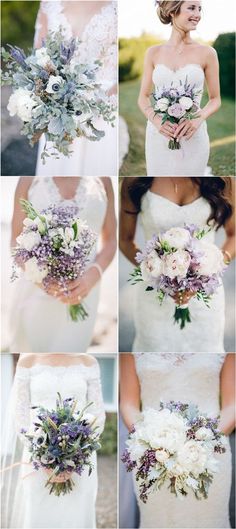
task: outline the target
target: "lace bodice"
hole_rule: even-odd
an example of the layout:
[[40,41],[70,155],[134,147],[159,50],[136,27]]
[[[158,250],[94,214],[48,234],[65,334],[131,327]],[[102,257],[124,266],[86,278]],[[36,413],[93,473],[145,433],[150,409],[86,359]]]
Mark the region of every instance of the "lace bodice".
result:
[[164,87],[169,88],[170,86],[178,88],[181,81],[184,85],[186,78],[191,85],[195,87],[196,92],[200,92],[196,99],[198,100],[199,105],[200,105],[202,93],[204,86],[204,81],[205,77],[204,72],[201,66],[197,64],[188,64],[176,70],[171,69],[163,64],[159,64],[154,68],[153,75],[153,82],[156,88],[162,88]]
[[117,83],[117,1],[107,1],[105,6],[102,6],[91,18],[84,28],[80,36],[76,30],[76,20],[79,15],[79,7],[80,1],[76,1],[77,9],[74,17],[69,17],[70,2],[54,0],[42,0],[36,23],[35,43],[41,30],[40,15],[43,13],[47,20],[47,30],[55,32],[62,29],[66,39],[73,37],[78,37],[81,41],[78,60],[85,62],[93,61],[98,59],[102,61],[103,65],[99,77],[99,81],[103,83],[104,87],[108,89]]
[[[200,197],[189,204],[181,206],[159,195],[148,190],[142,199],[141,214],[141,219],[146,240],[150,239],[155,234],[163,232],[173,227],[182,227],[186,224],[194,224],[201,228],[207,227],[207,221],[211,212],[210,204],[202,197]],[[214,242],[215,233],[213,229],[204,237],[207,237],[209,241]]]
[[20,432],[21,428],[28,428],[34,419],[35,411],[30,407],[42,405],[49,409],[55,408],[57,393],[59,391],[63,399],[71,397],[76,398],[78,402],[77,406],[79,410],[86,405],[86,403],[93,402],[88,411],[96,416],[100,432],[104,427],[105,416],[98,363],[88,366],[81,364],[66,366],[53,366],[37,364],[30,368],[17,367],[16,373],[14,381],[15,401],[15,411],[17,432]]
[[28,192],[28,198],[32,203],[36,209],[40,211],[48,207],[49,205],[59,203],[62,205],[77,205],[79,209],[79,214],[84,221],[85,219],[92,230],[99,234],[101,230],[105,217],[107,205],[107,195],[101,179],[97,178],[81,178],[78,185],[75,195],[73,199],[64,199],[61,195],[58,187],[53,178],[49,177],[40,178],[36,176]]
[[140,381],[141,391],[141,398],[143,407],[159,407],[160,400],[168,401],[171,400],[179,400],[183,402],[192,402],[199,405],[199,409],[203,412],[215,415],[219,414],[219,378],[225,355],[212,353],[207,354],[195,353],[178,354],[172,353],[135,353],[135,361],[137,373]]

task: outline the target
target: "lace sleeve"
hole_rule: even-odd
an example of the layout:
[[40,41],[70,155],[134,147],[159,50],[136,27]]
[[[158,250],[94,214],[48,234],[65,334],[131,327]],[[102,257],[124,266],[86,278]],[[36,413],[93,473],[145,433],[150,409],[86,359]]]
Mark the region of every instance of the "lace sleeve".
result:
[[99,427],[99,433],[101,434],[104,428],[105,420],[105,411],[101,385],[99,365],[97,363],[88,369],[87,388],[87,402],[94,402],[89,409],[88,412],[96,416],[97,420],[97,423]]
[[14,383],[14,416],[15,422],[16,432],[19,436],[22,428],[28,430],[30,423],[30,394],[29,373],[29,369],[20,367],[18,367],[15,374]]

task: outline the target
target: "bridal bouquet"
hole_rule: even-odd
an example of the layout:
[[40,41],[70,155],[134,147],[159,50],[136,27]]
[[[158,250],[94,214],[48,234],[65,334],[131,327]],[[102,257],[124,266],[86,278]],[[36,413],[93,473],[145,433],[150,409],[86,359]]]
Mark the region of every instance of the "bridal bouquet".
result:
[[[17,245],[13,250],[14,265],[24,267],[24,273],[26,278],[36,284],[42,285],[45,289],[56,284],[63,292],[68,293],[68,282],[76,279],[84,274],[90,256],[95,244],[97,237],[95,233],[89,228],[86,222],[79,218],[78,213],[78,208],[75,206],[51,206],[39,213],[33,207],[31,203],[25,200],[21,200],[22,209],[26,213],[26,217],[23,222],[24,226],[22,233],[16,239]],[[69,312],[72,320],[85,319],[88,315],[82,304],[76,305],[69,305]],[[17,277],[16,270],[14,270],[13,279]]]
[[31,461],[35,470],[43,469],[49,476],[45,486],[50,488],[50,494],[53,493],[57,496],[71,492],[74,486],[72,475],[74,473],[81,475],[85,468],[89,466],[89,476],[92,471],[91,454],[101,447],[98,441],[99,435],[95,425],[96,419],[93,415],[85,412],[92,402],[80,411],[76,411],[77,404],[76,400],[72,398],[62,399],[59,392],[55,410],[49,410],[43,407],[31,407],[37,410],[37,413],[32,431],[27,431],[23,429],[21,431],[27,441],[29,451],[31,455],[30,461]]
[[214,456],[215,452],[220,454],[225,452],[225,439],[218,429],[218,419],[209,417],[201,413],[196,405],[171,401],[167,403],[160,402],[160,410],[147,409],[142,413],[140,418],[134,426],[127,441],[127,447],[121,459],[125,463],[127,472],[134,470],[136,479],[139,485],[140,499],[146,504],[149,493],[156,491],[162,487],[165,482],[169,485],[170,492],[175,494],[179,499],[187,495],[191,489],[194,493],[197,499],[207,498],[209,487],[213,480],[213,473],[218,471],[217,466],[218,462]]
[[[221,276],[226,267],[224,262],[223,255],[219,248],[214,244],[203,240],[206,233],[205,229],[201,230],[196,225],[187,225],[183,228],[179,227],[172,228],[161,235],[155,235],[146,244],[145,251],[136,253],[136,261],[140,264],[131,275],[133,284],[143,280],[147,285],[146,291],[156,290],[161,303],[166,296],[175,297],[177,294],[181,303],[181,297],[185,294],[196,296],[198,300],[202,300],[209,308],[209,303],[211,296],[219,286]],[[180,328],[183,329],[186,323],[191,321],[191,315],[187,304],[176,304],[174,316],[174,320],[180,324]]]
[[[33,49],[28,58],[20,48],[9,46],[9,52],[2,48],[2,57],[6,64],[6,71],[2,76],[3,84],[13,85],[13,92],[9,100],[7,108],[11,116],[17,115],[23,122],[22,132],[28,139],[31,146],[38,141],[41,135],[45,132],[46,143],[42,155],[43,163],[48,155],[57,156],[59,152],[68,157],[71,153],[69,148],[75,138],[83,136],[92,141],[98,141],[105,135],[105,131],[96,129],[94,122],[100,118],[114,126],[115,114],[116,107],[111,97],[107,95],[98,79],[99,70],[101,69],[102,63],[96,60],[87,64],[81,63],[79,59],[80,49],[80,42],[76,39],[65,41],[61,32],[54,33],[50,32],[40,49]],[[47,141],[52,141],[53,145],[49,155],[47,148]]]
[[[183,119],[193,119],[196,117],[196,113],[199,109],[199,103],[198,101],[199,91],[196,91],[195,86],[188,83],[187,76],[184,85],[180,79],[179,87],[173,86],[173,81],[169,89],[164,87],[160,89],[157,88],[153,96],[155,102],[153,107],[155,115],[160,115],[162,118],[162,125],[167,121],[178,124]],[[180,143],[175,139],[170,139],[168,146],[170,150],[177,150],[181,148]]]

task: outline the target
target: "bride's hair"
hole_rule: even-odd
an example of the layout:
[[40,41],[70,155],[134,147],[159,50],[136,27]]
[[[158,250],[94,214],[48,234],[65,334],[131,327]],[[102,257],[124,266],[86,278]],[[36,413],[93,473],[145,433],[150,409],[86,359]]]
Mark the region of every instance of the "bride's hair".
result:
[[168,24],[173,23],[173,16],[175,16],[179,14],[180,13],[181,5],[185,2],[182,0],[183,1],[167,0],[160,0],[157,4],[157,13],[160,20],[163,24]]
[[[207,200],[211,207],[211,214],[208,219],[208,223],[212,220],[216,222],[217,229],[221,227],[229,219],[232,214],[233,210],[231,199],[232,190],[231,179],[230,177],[192,177],[191,180],[199,186],[201,196]],[[142,197],[151,187],[154,178],[146,177],[142,177],[138,178],[133,178],[127,179],[128,183],[123,182],[122,191],[122,196],[124,205],[129,203],[129,206],[134,207],[134,211],[125,207],[123,209],[126,213],[137,215],[141,210],[141,201]]]

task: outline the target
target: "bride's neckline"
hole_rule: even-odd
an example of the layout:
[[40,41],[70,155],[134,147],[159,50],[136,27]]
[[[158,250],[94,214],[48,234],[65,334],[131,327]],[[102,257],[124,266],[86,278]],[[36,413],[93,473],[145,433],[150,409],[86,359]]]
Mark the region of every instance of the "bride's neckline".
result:
[[194,67],[199,68],[204,74],[204,70],[203,68],[200,64],[196,63],[188,63],[180,67],[176,68],[175,69],[168,66],[163,63],[157,63],[154,67],[154,71],[160,67],[163,67],[170,71],[170,72],[175,73],[176,73],[187,68],[188,67]]
[[61,191],[54,178],[55,177],[51,177],[50,179],[54,188],[56,192],[59,196],[62,201],[75,201],[78,194],[80,188],[81,188],[83,180],[83,177],[79,177],[78,183],[75,189],[75,191],[72,197],[67,198],[62,195]]
[[198,197],[193,200],[192,201],[185,204],[179,204],[158,193],[154,192],[149,189],[150,190],[146,191],[152,195],[159,197],[159,198],[164,200],[172,204],[177,207],[181,208],[193,205],[194,204],[200,200],[204,198],[201,196]]
[[[114,0],[108,1],[110,0],[107,0],[105,5],[100,6],[98,10],[92,15],[91,16],[88,21],[84,26],[81,31],[80,35],[77,35],[80,40],[83,40],[85,34],[88,28],[92,25],[95,20],[96,22],[96,18],[103,14],[104,11],[113,4]],[[65,0],[62,0],[58,2],[60,3],[61,5],[63,13],[69,25],[68,17],[67,19],[67,17],[65,8],[67,3]]]

